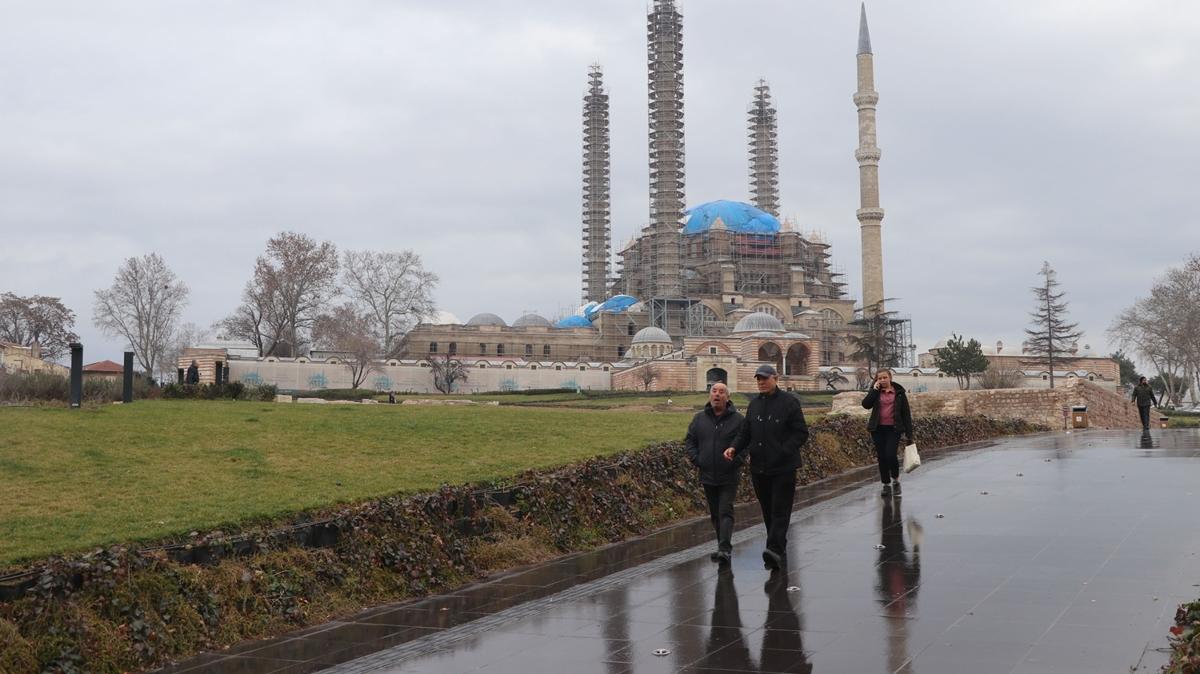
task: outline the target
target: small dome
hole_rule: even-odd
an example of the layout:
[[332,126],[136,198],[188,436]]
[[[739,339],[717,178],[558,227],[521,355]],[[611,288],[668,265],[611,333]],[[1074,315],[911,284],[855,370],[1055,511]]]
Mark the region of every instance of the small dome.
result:
[[737,322],[732,332],[735,334],[741,333],[770,332],[784,332],[785,330],[781,321],[777,318],[769,314],[762,312],[755,312],[747,315]]
[[552,327],[551,321],[537,314],[531,313],[523,315],[512,324],[512,327]]
[[485,312],[476,315],[469,319],[466,325],[473,326],[493,326],[506,327],[507,325],[503,319],[494,314]]
[[673,342],[668,333],[658,327],[650,326],[640,330],[632,337],[631,344],[664,343],[669,344]]

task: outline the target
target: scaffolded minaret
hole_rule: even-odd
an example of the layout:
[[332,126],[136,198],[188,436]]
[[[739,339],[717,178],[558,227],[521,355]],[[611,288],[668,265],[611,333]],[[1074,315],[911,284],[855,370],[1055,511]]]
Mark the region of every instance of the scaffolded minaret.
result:
[[860,223],[862,247],[862,301],[864,312],[869,315],[884,311],[883,271],[881,225],[884,213],[879,204],[878,171],[880,151],[876,143],[876,107],[878,95],[874,88],[873,57],[864,3],[861,12],[857,59],[858,89],[853,99],[858,111],[859,125],[859,145],[855,155],[859,165],[860,181],[860,207],[856,213]]
[[610,183],[609,100],[603,86],[602,68],[597,64],[590,67],[588,91],[584,97],[583,112],[584,143],[583,148],[583,197],[582,296],[583,302],[602,301],[606,298],[610,276]]
[[754,206],[778,218],[779,214],[778,165],[778,153],[776,111],[772,104],[769,85],[761,78],[755,88],[755,95],[749,111],[749,162],[750,190]]
[[650,220],[653,276],[651,294],[659,298],[676,298],[682,296],[680,256],[680,230],[684,207],[684,153],[682,43],[682,18],[673,0],[655,0],[648,17]]

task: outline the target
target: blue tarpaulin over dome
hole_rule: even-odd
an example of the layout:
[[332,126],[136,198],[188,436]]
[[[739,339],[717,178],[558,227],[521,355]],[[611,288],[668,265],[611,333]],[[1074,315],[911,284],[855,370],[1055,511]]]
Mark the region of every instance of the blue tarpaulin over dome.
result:
[[629,295],[622,294],[613,296],[589,311],[585,311],[585,316],[591,318],[593,314],[598,312],[615,313],[620,313],[625,311],[630,307],[638,302],[636,298]]
[[553,325],[556,328],[574,328],[583,327],[588,328],[592,327],[591,321],[586,317],[577,315],[574,315],[563,318]]
[[746,203],[724,200],[718,200],[699,205],[687,211],[689,218],[684,230],[685,234],[698,234],[710,230],[718,218],[727,230],[739,233],[754,234],[777,234],[781,228],[779,220],[770,214]]

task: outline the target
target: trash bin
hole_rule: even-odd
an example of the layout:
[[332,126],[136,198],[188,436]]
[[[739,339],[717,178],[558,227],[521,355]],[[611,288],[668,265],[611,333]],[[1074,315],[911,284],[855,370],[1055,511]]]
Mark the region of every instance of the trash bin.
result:
[[1077,405],[1071,407],[1072,415],[1072,427],[1076,429],[1084,429],[1088,428],[1088,420],[1087,405]]
[[1164,429],[1168,428],[1169,424],[1169,417],[1165,416],[1159,416],[1158,419],[1159,428]]

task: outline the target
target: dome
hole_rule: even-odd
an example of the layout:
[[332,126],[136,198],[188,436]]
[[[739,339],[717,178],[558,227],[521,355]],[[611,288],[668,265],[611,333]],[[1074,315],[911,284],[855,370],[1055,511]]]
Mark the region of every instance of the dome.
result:
[[564,318],[555,323],[553,327],[558,328],[591,328],[592,326],[591,321],[582,316],[576,315],[572,315]]
[[486,313],[475,314],[465,325],[474,326],[493,326],[506,327],[507,325],[503,319],[493,313]]
[[780,333],[785,331],[783,324],[779,319],[769,314],[762,312],[755,312],[747,315],[737,322],[732,332],[735,334],[742,333],[770,332],[775,333]]
[[631,344],[660,343],[664,343],[671,344],[672,340],[668,333],[658,327],[650,326],[640,330],[632,337]]
[[594,301],[589,301],[577,309],[574,315],[581,316],[587,316],[595,310],[595,308],[599,306],[599,303]]
[[552,327],[551,321],[535,313],[529,313],[523,315],[512,324],[512,327]]
[[781,228],[779,219],[747,203],[723,200],[718,200],[699,205],[687,211],[688,220],[683,233],[691,235],[702,233],[714,228],[747,234],[777,234]]

